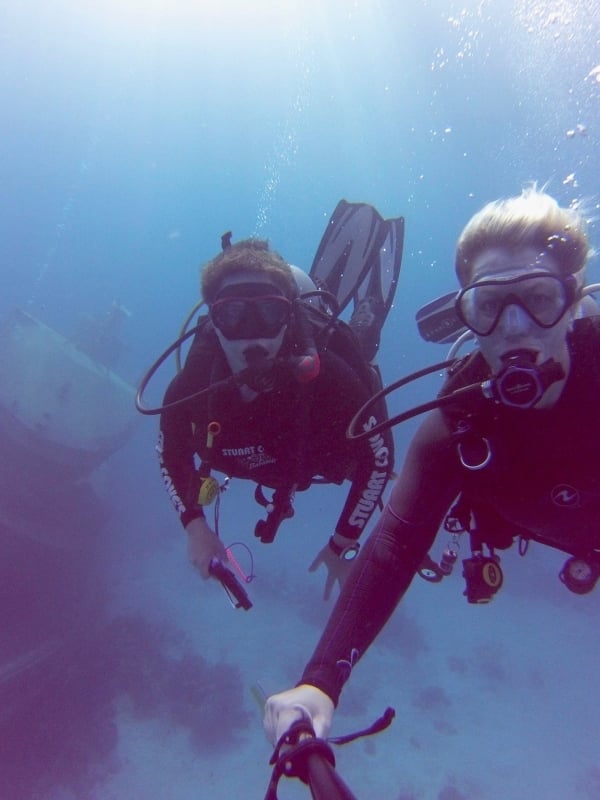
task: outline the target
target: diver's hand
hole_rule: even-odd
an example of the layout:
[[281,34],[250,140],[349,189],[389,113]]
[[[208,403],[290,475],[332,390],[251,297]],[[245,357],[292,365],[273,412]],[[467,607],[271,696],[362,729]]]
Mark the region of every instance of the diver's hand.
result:
[[197,568],[204,580],[210,577],[209,568],[211,559],[216,558],[224,563],[228,561],[226,550],[222,542],[209,526],[204,518],[197,518],[189,522],[185,529],[188,535],[188,557],[191,563]]
[[322,563],[327,568],[327,576],[325,584],[323,599],[326,601],[330,598],[334,585],[338,583],[340,591],[349,573],[352,563],[340,557],[333,552],[328,543],[319,552],[309,567],[309,571],[313,572],[317,570]]
[[289,729],[294,722],[303,718],[310,721],[317,737],[326,738],[331,726],[334,709],[333,701],[321,690],[308,684],[303,684],[298,687],[271,696],[266,700],[263,724],[267,739],[275,746],[279,740]]

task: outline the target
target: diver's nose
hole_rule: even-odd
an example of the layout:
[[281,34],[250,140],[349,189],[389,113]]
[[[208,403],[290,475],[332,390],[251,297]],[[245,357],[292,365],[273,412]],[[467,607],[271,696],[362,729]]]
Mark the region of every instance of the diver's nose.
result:
[[528,332],[531,322],[529,315],[519,305],[513,304],[509,304],[504,310],[500,321],[502,330],[505,335],[516,336]]

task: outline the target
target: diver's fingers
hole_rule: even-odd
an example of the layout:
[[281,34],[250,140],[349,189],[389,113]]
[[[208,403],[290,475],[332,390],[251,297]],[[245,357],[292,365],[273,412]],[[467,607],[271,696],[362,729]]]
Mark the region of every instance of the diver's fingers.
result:
[[263,723],[265,733],[270,742],[275,746],[282,736],[289,730],[293,723],[304,718],[310,720],[310,715],[306,709],[298,705],[282,705],[269,699],[265,706],[265,711]]
[[321,553],[319,553],[312,562],[309,567],[308,571],[311,572],[315,572],[323,561],[323,559],[321,555]]

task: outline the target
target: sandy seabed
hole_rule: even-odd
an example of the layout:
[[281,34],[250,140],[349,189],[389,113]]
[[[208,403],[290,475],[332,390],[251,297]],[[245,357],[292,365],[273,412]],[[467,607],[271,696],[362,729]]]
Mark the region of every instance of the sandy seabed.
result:
[[[536,546],[524,560],[513,551],[503,554],[505,586],[493,603],[481,607],[467,604],[459,568],[439,586],[416,580],[380,639],[356,668],[337,711],[332,734],[342,734],[367,726],[389,706],[396,708],[396,720],[385,733],[335,749],[339,772],[359,799],[402,800],[530,800],[533,793],[548,800],[597,800],[600,796],[600,771],[597,766],[597,672],[600,650],[596,627],[599,596],[575,597],[556,578],[563,558]],[[255,605],[249,612],[231,610],[219,587],[203,583],[188,569],[179,544],[147,556],[142,572],[125,577],[115,600],[131,610],[134,596],[141,612],[169,618],[189,636],[195,648],[210,662],[230,662],[240,669],[249,721],[234,746],[207,754],[191,746],[187,730],[152,719],[140,720],[125,706],[117,711],[119,738],[115,772],[95,789],[94,800],[169,800],[263,798],[268,781],[270,748],[262,732],[261,715],[250,688],[258,681],[268,694],[294,685],[330,608],[321,598],[323,575],[306,575],[307,548],[288,542],[256,551],[258,578],[248,587]],[[309,797],[308,788],[287,779],[280,783],[281,799]]]

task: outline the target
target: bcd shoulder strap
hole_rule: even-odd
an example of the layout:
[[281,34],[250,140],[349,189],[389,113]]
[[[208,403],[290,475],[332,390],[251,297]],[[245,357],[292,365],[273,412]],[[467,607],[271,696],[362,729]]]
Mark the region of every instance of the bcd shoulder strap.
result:
[[321,354],[330,350],[349,366],[365,386],[369,393],[374,392],[373,383],[374,370],[362,353],[358,339],[349,324],[337,317],[326,314],[306,302],[301,304],[303,314],[311,330],[311,335],[317,350]]

